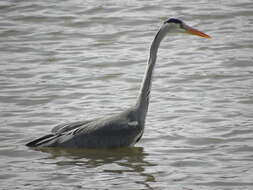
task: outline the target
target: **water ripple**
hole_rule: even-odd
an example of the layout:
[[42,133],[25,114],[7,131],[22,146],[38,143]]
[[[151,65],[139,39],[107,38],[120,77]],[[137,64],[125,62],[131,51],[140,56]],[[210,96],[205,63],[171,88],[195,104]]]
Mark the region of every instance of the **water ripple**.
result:
[[[253,6],[251,0],[243,0],[239,2],[223,1],[199,1],[191,2],[183,0],[177,1],[113,1],[58,1],[54,0],[38,1],[5,0],[0,2],[0,54],[1,58],[0,71],[0,119],[1,123],[0,136],[1,143],[0,148],[1,162],[0,183],[2,189],[40,189],[45,186],[49,189],[181,189],[252,189],[253,158],[252,135],[253,94],[252,35],[253,29],[252,10]],[[34,138],[49,132],[54,125],[67,122],[95,118],[97,114],[108,115],[126,108],[134,103],[146,64],[150,43],[161,23],[169,17],[178,17],[213,36],[211,41],[187,36],[173,36],[169,37],[161,44],[153,84],[151,101],[144,135],[137,147],[115,150],[49,150],[37,151],[26,148],[24,144]]]

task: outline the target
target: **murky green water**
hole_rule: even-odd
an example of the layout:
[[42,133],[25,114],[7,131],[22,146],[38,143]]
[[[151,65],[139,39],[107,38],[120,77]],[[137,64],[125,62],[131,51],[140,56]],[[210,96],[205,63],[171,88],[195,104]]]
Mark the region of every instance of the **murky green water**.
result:
[[[188,190],[192,189],[247,190],[253,189],[253,34],[253,4],[251,0],[233,1],[218,0],[210,1],[140,1],[130,0],[125,2],[113,1],[58,1],[54,0],[40,1],[21,1],[8,0],[0,2],[0,131],[0,189],[140,189],[167,189]],[[152,91],[152,96],[144,135],[141,141],[135,147],[112,150],[64,150],[60,149],[37,151],[28,148],[23,145],[33,139],[49,132],[53,126],[65,122],[88,119],[117,112],[126,108],[134,103],[141,82],[149,52],[149,46],[162,22],[169,17],[177,17],[212,36],[211,40],[202,39],[191,36],[170,36],[162,43],[159,53]]]

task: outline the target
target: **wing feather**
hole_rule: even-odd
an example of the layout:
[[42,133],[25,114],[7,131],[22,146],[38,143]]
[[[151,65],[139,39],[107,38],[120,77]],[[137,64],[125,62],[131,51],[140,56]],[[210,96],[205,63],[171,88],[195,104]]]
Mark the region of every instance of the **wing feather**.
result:
[[51,131],[51,132],[55,134],[59,134],[70,131],[74,129],[79,128],[81,126],[85,125],[90,122],[92,122],[92,120],[88,120],[86,121],[80,121],[69,123],[61,124],[54,127]]
[[131,111],[125,111],[123,113],[108,117],[86,121],[80,121],[66,124],[58,125],[52,129],[52,134],[47,135],[33,141],[26,146],[39,147],[54,147],[77,148],[104,148],[117,147],[130,146],[136,143],[136,140],[140,139],[143,129],[141,124],[137,121],[135,117],[130,117]]

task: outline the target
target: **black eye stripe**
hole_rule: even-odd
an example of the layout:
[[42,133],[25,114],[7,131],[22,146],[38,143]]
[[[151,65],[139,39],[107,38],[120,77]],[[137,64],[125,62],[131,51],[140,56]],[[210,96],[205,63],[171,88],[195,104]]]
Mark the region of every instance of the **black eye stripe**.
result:
[[171,23],[182,24],[182,21],[178,19],[174,18],[170,18],[172,19],[169,19],[165,22],[167,23]]

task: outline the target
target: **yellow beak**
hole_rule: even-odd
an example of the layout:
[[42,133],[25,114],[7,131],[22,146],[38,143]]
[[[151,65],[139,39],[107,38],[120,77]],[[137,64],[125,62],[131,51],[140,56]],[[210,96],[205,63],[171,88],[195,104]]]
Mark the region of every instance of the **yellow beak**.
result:
[[186,31],[186,33],[193,35],[199,36],[205,38],[212,38],[210,36],[198,30],[193,28],[186,25],[183,26],[183,27]]

